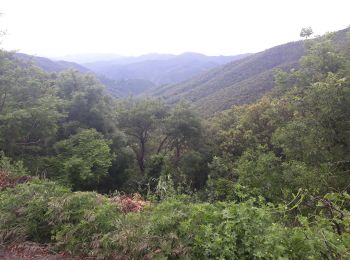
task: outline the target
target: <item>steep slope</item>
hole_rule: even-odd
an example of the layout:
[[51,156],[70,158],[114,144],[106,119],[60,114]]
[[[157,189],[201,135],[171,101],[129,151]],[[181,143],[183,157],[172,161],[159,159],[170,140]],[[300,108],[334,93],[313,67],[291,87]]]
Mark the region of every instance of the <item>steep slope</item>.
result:
[[272,88],[273,84],[273,76],[276,69],[289,69],[297,65],[298,61],[304,52],[303,42],[299,42],[293,42],[278,46],[219,67],[198,76],[192,79],[175,85],[159,87],[147,93],[149,95],[156,96],[164,98],[167,102],[172,103],[179,101],[181,99],[185,99],[193,102],[200,111],[204,111],[207,115],[228,108],[234,104],[239,104],[253,101]]
[[102,75],[101,74],[98,78],[106,87],[107,91],[115,97],[119,97],[121,98],[129,96],[136,96],[141,94],[147,90],[149,90],[156,86],[151,82],[146,80],[138,79],[134,79],[120,80],[118,81],[112,80]]
[[[240,60],[232,62],[214,69],[183,82],[176,84],[158,87],[147,92],[146,95],[160,97],[169,103],[174,103],[183,99],[192,102],[199,111],[204,115],[210,116],[216,112],[224,110],[229,108],[233,105],[253,102],[273,88],[274,76],[277,69],[289,70],[298,66],[299,60],[304,53],[304,45],[303,41],[298,41],[280,45],[252,55]],[[350,53],[350,51],[347,40],[349,36],[350,28],[334,32],[334,42],[339,49]],[[320,38],[317,37],[311,41],[316,41]]]
[[173,84],[190,78],[197,74],[201,73],[208,70],[228,62],[242,58],[248,55],[226,56],[207,56],[195,53],[185,53],[181,55],[153,54],[127,59],[120,59],[113,61],[107,61],[84,64],[87,68],[97,73],[117,81],[129,79],[140,79],[150,81],[157,85],[169,84]]

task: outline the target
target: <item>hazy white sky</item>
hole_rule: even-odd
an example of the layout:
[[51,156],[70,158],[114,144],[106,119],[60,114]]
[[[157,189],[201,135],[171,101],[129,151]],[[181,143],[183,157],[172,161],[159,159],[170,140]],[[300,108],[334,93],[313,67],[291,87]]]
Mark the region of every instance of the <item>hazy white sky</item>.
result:
[[125,55],[138,55],[152,52],[177,54],[188,51],[214,55],[224,54],[229,55],[250,52],[255,52],[290,41],[299,39],[299,32],[302,27],[311,26],[316,34],[342,29],[350,25],[350,0],[205,0],[21,0],[0,0],[0,12],[4,14],[0,18],[0,27],[8,32],[2,44],[3,48],[10,50],[18,50],[25,53],[46,56],[59,56],[68,54],[87,53],[115,53]]

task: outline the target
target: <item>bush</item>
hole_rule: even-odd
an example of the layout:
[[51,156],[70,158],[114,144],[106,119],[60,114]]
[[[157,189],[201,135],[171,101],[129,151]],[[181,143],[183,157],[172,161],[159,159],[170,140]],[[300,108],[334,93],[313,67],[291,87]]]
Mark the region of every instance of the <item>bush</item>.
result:
[[252,259],[258,257],[270,257],[265,253],[272,251],[266,244],[270,237],[274,237],[271,233],[271,227],[275,224],[274,219],[269,210],[264,207],[258,207],[254,205],[254,200],[238,204],[232,203],[223,203],[198,205],[194,208],[188,221],[182,225],[184,234],[190,234],[193,238],[192,246],[193,250],[193,255],[195,258],[208,259],[216,258],[223,259]]
[[103,238],[102,242],[104,246],[104,251],[109,252],[118,251],[121,255],[134,259],[144,258],[149,259],[155,258],[164,259],[178,255],[185,256],[183,239],[179,235],[179,225],[187,216],[191,206],[187,197],[183,196],[180,198],[173,198],[166,200],[161,203],[149,207],[140,213],[134,213],[128,214],[123,218],[119,229],[108,234]]
[[192,203],[186,198],[173,198],[150,207],[145,211],[138,214],[127,214],[118,229],[106,235],[103,240],[104,252],[110,252],[117,251],[124,257],[135,259],[145,258],[149,259],[153,258],[162,259],[174,258],[195,259],[292,259],[337,259],[348,256],[349,244],[349,215],[338,221],[347,229],[341,234],[336,233],[334,227],[334,219],[320,215],[315,224],[313,216],[309,218],[298,216],[294,227],[285,225],[282,220],[285,213],[285,206],[275,207],[268,205],[253,199],[238,203]]
[[247,188],[231,180],[229,180],[225,178],[220,178],[216,179],[210,178],[208,179],[206,192],[207,200],[211,202],[218,201],[234,201],[238,202],[243,201],[249,199],[253,195],[251,191]]
[[50,181],[34,180],[32,182],[18,185],[0,192],[0,241],[5,242],[22,241],[26,239],[39,242],[46,242],[50,241],[51,233],[51,227],[49,222],[45,215],[48,210],[48,206],[49,200],[55,197],[59,198],[70,191]]
[[3,151],[0,151],[0,172],[5,172],[13,177],[28,175],[28,173],[23,164],[21,161],[13,161],[8,157],[6,157]]
[[66,194],[59,198],[52,199],[49,203],[49,209],[46,216],[49,219],[52,230],[52,237],[53,241],[57,242],[60,247],[74,253],[80,252],[87,253],[99,252],[99,239],[105,234],[115,229],[115,225],[119,222],[119,216],[121,212],[116,204],[112,204],[106,197],[93,192],[73,192],[75,193]]
[[0,228],[1,242],[18,242],[26,240],[39,242],[54,243],[58,249],[67,250],[73,253],[108,258],[149,259],[153,258],[162,259],[174,258],[195,259],[314,259],[347,259],[350,255],[350,214],[348,209],[350,204],[350,195],[337,193],[328,194],[324,197],[313,196],[313,203],[317,203],[315,214],[303,215],[295,215],[295,219],[291,221],[290,209],[298,211],[298,206],[286,205],[275,206],[271,204],[266,204],[261,200],[244,198],[241,202],[194,203],[189,196],[172,196],[158,203],[148,205],[140,212],[123,213],[120,202],[92,192],[72,192],[52,182],[33,180],[33,182],[19,185],[0,191]]

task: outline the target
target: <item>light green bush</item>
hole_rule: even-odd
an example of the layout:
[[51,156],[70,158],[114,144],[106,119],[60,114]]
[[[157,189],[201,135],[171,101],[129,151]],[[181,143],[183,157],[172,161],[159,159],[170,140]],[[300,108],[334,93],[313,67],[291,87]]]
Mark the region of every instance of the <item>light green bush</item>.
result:
[[34,180],[29,183],[18,185],[13,188],[9,188],[0,192],[0,231],[1,241],[4,242],[22,241],[26,239],[39,242],[46,242],[50,241],[51,231],[51,227],[48,220],[45,215],[48,209],[48,205],[50,200],[55,197],[59,198],[70,191],[69,190],[54,183],[54,182],[38,180]]
[[115,229],[115,225],[118,223],[121,212],[118,207],[110,202],[106,197],[93,192],[74,192],[61,197],[53,198],[49,203],[49,208],[46,216],[49,221],[52,228],[52,240],[58,243],[62,248],[71,252],[81,252],[88,253],[93,250],[98,251],[99,244],[98,241],[103,235]]

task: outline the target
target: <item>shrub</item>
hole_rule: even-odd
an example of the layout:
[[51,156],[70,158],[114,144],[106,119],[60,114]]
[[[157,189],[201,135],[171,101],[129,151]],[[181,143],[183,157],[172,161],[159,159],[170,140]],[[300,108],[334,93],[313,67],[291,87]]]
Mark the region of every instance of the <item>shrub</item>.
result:
[[208,259],[216,258],[219,259],[252,259],[258,257],[266,257],[265,251],[272,251],[265,244],[271,235],[271,227],[275,224],[274,219],[269,210],[265,207],[256,207],[254,199],[247,202],[238,204],[234,203],[199,204],[194,206],[187,221],[181,224],[183,234],[193,238],[191,242],[192,254],[193,258]]
[[158,204],[150,206],[140,213],[135,213],[127,214],[121,223],[118,230],[111,232],[104,237],[102,241],[105,252],[111,252],[116,251],[125,256],[132,259],[153,259],[151,258],[164,259],[179,256],[185,256],[188,249],[186,246],[186,241],[180,236],[179,231],[180,223],[186,219],[189,213],[191,206],[187,197],[180,197],[168,199]]
[[207,200],[211,202],[218,201],[234,201],[238,202],[246,200],[252,197],[253,195],[251,191],[247,187],[240,185],[240,184],[228,179],[222,178],[212,179],[214,178],[209,178],[207,184],[206,192]]
[[59,186],[53,182],[40,180],[33,180],[32,182],[18,185],[14,187],[0,192],[0,240],[3,242],[7,242],[22,241],[26,239],[39,242],[46,242],[50,241],[51,229],[49,222],[45,215],[48,209],[48,203],[50,199],[55,197],[59,198],[70,191],[63,187]]
[[75,193],[66,194],[59,198],[52,199],[49,203],[49,209],[46,216],[49,219],[52,230],[52,239],[62,248],[74,253],[80,252],[93,254],[99,251],[99,239],[105,234],[115,229],[115,225],[119,222],[119,216],[121,212],[117,206],[109,201],[108,198],[93,192],[73,192]]
[[331,193],[324,197],[314,196],[312,202],[317,204],[315,214],[303,215],[299,214],[290,222],[292,215],[287,212],[291,210],[298,212],[299,202],[296,206],[286,205],[275,206],[265,203],[261,200],[244,198],[241,202],[194,203],[189,196],[172,196],[159,203],[149,204],[141,211],[125,213],[121,202],[92,192],[72,192],[52,182],[33,180],[33,182],[19,185],[0,192],[0,230],[1,242],[9,242],[29,240],[40,242],[54,242],[58,249],[68,250],[74,254],[81,254],[104,258],[150,259],[154,258],[161,259],[175,258],[190,259],[343,259],[349,258],[350,242],[350,196],[345,193]]
[[0,151],[0,172],[5,172],[13,177],[24,176],[29,174],[23,165],[24,164],[20,161],[13,161],[8,157],[6,157],[3,151]]

